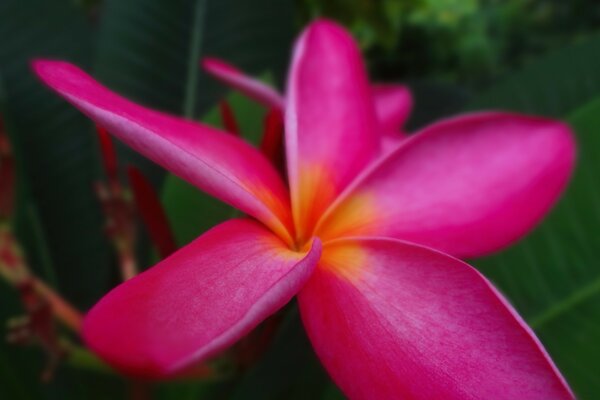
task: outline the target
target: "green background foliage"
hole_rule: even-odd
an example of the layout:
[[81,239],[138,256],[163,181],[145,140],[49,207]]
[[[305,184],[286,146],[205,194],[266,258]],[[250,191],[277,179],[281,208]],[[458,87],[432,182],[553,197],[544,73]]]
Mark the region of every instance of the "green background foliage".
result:
[[[573,126],[579,145],[579,160],[575,176],[564,198],[539,228],[513,248],[489,258],[471,261],[502,290],[537,333],[581,399],[595,399],[600,391],[600,31],[600,6],[596,1],[520,0],[497,1],[487,0],[352,1],[282,0],[93,0],[2,0],[0,8],[0,109],[15,150],[19,174],[18,209],[13,222],[33,270],[83,311],[118,282],[115,254],[103,232],[104,219],[91,187],[102,175],[92,123],[43,87],[31,74],[28,63],[34,57],[67,59],[83,67],[113,89],[143,104],[219,126],[215,103],[226,97],[234,108],[245,137],[256,144],[265,110],[236,94],[228,93],[196,67],[200,58],[208,54],[224,58],[282,87],[293,35],[311,18],[324,15],[342,22],[355,34],[365,53],[373,79],[409,82],[417,100],[409,125],[413,130],[449,113],[486,109],[506,109],[566,119]],[[227,374],[217,381],[168,382],[150,385],[154,399],[343,399],[318,362],[302,330],[294,303],[283,312],[283,320],[269,348],[253,367]],[[44,357],[38,348],[17,348],[2,342],[0,346],[0,399],[115,399],[132,397],[132,383],[114,373],[96,369],[95,362],[73,356],[59,368],[52,383],[39,382]],[[119,149],[120,163],[137,165],[159,190],[180,246],[215,224],[231,216],[233,210],[202,194],[124,147]],[[0,324],[23,313],[16,290],[0,282]],[[141,241],[140,253],[151,259],[148,241]]]

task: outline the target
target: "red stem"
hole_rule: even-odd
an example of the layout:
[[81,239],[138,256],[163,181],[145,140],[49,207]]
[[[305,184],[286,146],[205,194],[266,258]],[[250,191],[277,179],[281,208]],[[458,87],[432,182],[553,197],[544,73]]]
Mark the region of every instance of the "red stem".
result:
[[237,136],[241,135],[238,124],[235,117],[234,113],[231,107],[227,101],[223,100],[223,101],[219,102],[219,110],[221,117],[221,119],[226,131]]
[[264,122],[264,132],[260,147],[263,154],[277,167],[283,166],[283,137],[284,129],[283,116],[280,110],[276,109],[271,109],[266,116]]
[[53,314],[66,326],[75,332],[80,332],[82,324],[82,314],[43,281],[36,277],[33,277],[33,284],[35,289],[39,294],[42,297],[47,300],[51,307]]
[[8,219],[12,215],[14,207],[15,183],[14,158],[12,154],[10,143],[7,135],[4,129],[3,119],[0,116],[0,218]]
[[99,141],[102,158],[103,163],[108,181],[112,183],[118,181],[118,167],[116,153],[111,137],[105,129],[97,125],[97,133]]
[[151,239],[160,254],[161,258],[165,258],[174,252],[177,248],[170,225],[163,207],[154,189],[151,185],[137,168],[130,166],[127,170],[130,184],[133,194],[134,203],[138,211],[143,222],[147,229]]

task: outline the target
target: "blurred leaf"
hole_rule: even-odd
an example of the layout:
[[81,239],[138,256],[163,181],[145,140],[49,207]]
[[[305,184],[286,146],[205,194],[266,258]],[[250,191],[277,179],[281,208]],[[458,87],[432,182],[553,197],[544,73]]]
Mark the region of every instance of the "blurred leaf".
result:
[[535,330],[580,399],[594,399],[600,391],[600,344],[598,340],[600,331],[600,239],[600,97],[593,102],[572,114],[569,119],[576,131],[579,144],[579,158],[575,175],[566,194],[558,206],[540,227],[530,236],[507,251],[476,263],[501,289]]
[[[292,13],[293,5],[291,0],[175,0],[167,2],[159,0],[106,0],[99,37],[99,47],[95,65],[97,75],[105,84],[132,99],[146,105],[192,118],[200,115],[212,107],[224,91],[223,87],[200,71],[199,60],[205,55],[219,56],[252,73],[271,71],[279,82],[283,76],[289,52],[292,35]],[[132,152],[126,151],[126,158],[136,161],[156,183],[160,181],[158,169]]]
[[[109,278],[109,253],[102,229],[102,217],[91,186],[96,175],[95,148],[89,122],[80,113],[43,87],[30,71],[29,60],[35,57],[47,57],[67,59],[83,65],[89,64],[93,40],[93,33],[82,12],[70,0],[5,0],[0,3],[0,72],[5,90],[2,111],[18,162],[19,193],[17,223],[19,237],[23,240],[31,266],[43,277],[58,284],[64,295],[81,307],[87,307],[107,290]],[[0,398],[56,399],[109,397],[114,395],[114,379],[100,381],[100,388],[93,385],[89,374],[64,367],[57,371],[56,379],[51,384],[39,384],[44,358],[40,348],[19,348],[8,346],[3,339],[0,348]],[[2,332],[8,318],[22,314],[17,292],[3,283],[0,287],[0,320]]]
[[297,308],[294,304],[288,311],[270,348],[259,362],[239,381],[230,400],[293,400],[316,399],[324,392],[330,383],[328,376],[320,364],[304,331]]
[[170,382],[159,385],[156,391],[155,391],[153,399],[168,400],[172,399],[179,400],[208,400],[211,398],[206,396],[210,394],[213,383],[206,383],[199,381],[189,381],[187,382]]
[[[30,352],[25,352],[20,349],[12,348],[4,339],[0,343],[0,396],[3,398],[21,400],[36,398],[36,391],[29,383],[41,370],[34,370],[35,367],[41,368],[41,365],[32,365],[35,359]],[[3,338],[4,337],[6,323],[9,317],[14,317],[20,307],[17,295],[17,291],[13,288],[8,286],[4,281],[0,281],[0,311],[0,319]]]
[[173,175],[169,174],[166,179],[164,186],[162,195],[163,203],[178,245],[182,246],[190,242],[206,230],[225,220],[232,215],[232,209],[228,206],[199,191],[196,187]]
[[520,71],[510,74],[508,78],[477,97],[469,104],[468,109],[505,109],[550,116],[561,117],[578,107],[595,98],[600,92],[600,34],[580,43],[554,52],[533,62]]
[[340,390],[339,388],[332,384],[326,390],[321,398],[323,400],[342,400],[346,399],[346,398]]
[[459,87],[447,84],[418,81],[419,82],[408,82],[411,91],[414,99],[414,104],[413,111],[410,116],[407,127],[410,132],[414,132],[426,125],[441,118],[447,117],[454,114],[463,109],[469,98],[468,93]]
[[[6,91],[5,112],[11,128],[10,135],[22,170],[18,172],[32,196],[20,200],[34,208],[33,218],[39,217],[39,223],[48,246],[59,284],[68,298],[83,306],[91,304],[105,289],[99,283],[106,282],[108,260],[99,207],[91,188],[97,169],[95,158],[96,149],[90,133],[90,125],[85,117],[48,90],[35,78],[28,65],[33,57],[65,58],[85,65],[90,57],[92,33],[85,22],[84,15],[67,0],[49,2],[42,0],[11,0],[0,3],[0,33],[3,38],[0,44],[0,68]],[[42,22],[38,15],[44,15]]]
[[455,83],[459,81],[470,87],[479,87],[483,84],[549,50],[597,33],[600,20],[600,3],[596,0],[577,0],[568,2],[557,0],[512,0],[508,1],[476,0],[421,0],[417,1],[395,0],[327,0],[298,0],[298,19],[301,26],[316,16],[325,16],[341,22],[351,30],[363,48],[369,53],[368,62],[380,77],[392,80],[411,78],[444,80]]

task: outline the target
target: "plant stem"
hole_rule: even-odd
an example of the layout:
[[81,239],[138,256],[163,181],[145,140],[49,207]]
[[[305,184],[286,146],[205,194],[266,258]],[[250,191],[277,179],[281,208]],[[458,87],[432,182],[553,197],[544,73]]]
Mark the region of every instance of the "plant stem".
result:
[[206,0],[197,0],[195,5],[191,38],[189,50],[188,68],[183,109],[184,116],[188,118],[193,118],[194,110],[196,103],[197,86],[199,70],[199,60],[202,48],[202,36],[205,17]]
[[126,281],[136,276],[138,272],[137,263],[135,259],[134,252],[133,248],[125,248],[119,251],[119,263],[123,281]]
[[50,305],[53,313],[63,324],[78,334],[81,330],[82,320],[82,314],[43,281],[37,277],[33,277],[33,283],[36,291],[40,294],[42,298],[46,299]]

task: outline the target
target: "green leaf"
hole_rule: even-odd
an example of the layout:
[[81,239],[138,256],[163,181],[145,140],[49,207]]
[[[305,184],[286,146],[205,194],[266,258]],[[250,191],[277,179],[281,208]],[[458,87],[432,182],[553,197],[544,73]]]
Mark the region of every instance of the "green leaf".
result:
[[206,194],[200,192],[197,188],[173,175],[168,175],[164,185],[162,198],[164,206],[178,245],[182,246],[190,242],[208,229],[224,221],[232,215],[232,209],[228,206],[222,203]]
[[[30,59],[37,57],[46,57],[68,59],[82,65],[89,65],[94,35],[82,11],[69,0],[5,0],[0,3],[0,71],[3,87],[2,112],[17,159],[19,190],[16,224],[19,237],[23,242],[31,268],[50,282],[58,285],[65,297],[84,309],[93,303],[109,288],[110,262],[107,244],[102,229],[103,219],[91,185],[97,173],[95,145],[88,120],[48,90],[36,79],[29,67]],[[59,369],[53,382],[43,385],[39,383],[44,363],[44,354],[40,347],[22,348],[8,345],[3,339],[0,344],[0,397],[13,399],[80,398],[114,397],[115,380],[101,380],[99,389],[91,383],[90,375],[64,367]],[[5,324],[9,318],[23,314],[17,291],[2,282],[0,286],[0,321],[3,337]]]
[[[8,0],[0,3],[0,72],[3,88],[2,113],[17,159],[19,189],[17,215],[15,220],[18,236],[23,241],[30,266],[42,277],[60,288],[67,299],[86,309],[109,288],[110,262],[108,247],[102,229],[103,219],[91,185],[97,174],[96,149],[88,120],[44,87],[31,72],[29,62],[34,57],[47,57],[68,59],[85,66],[90,63],[93,33],[82,11],[69,0]],[[3,339],[0,344],[0,398],[21,399],[68,399],[113,397],[120,388],[114,378],[92,381],[93,375],[64,367],[59,368],[52,383],[41,385],[40,379],[45,357],[40,347],[23,348],[9,345]],[[3,337],[7,319],[23,314],[18,292],[2,282],[0,286],[0,325]]]
[[522,112],[561,117],[595,98],[600,91],[600,34],[579,43],[556,51],[533,62],[521,70],[510,74],[506,80],[498,84],[479,96],[470,103],[468,109],[503,109],[514,110]]
[[558,206],[535,232],[517,245],[498,255],[476,262],[485,274],[492,279],[509,298],[539,336],[549,352],[577,394],[580,399],[594,399],[600,391],[600,345],[598,341],[600,328],[600,221],[600,98],[572,114],[568,119],[576,131],[579,147],[578,163],[574,177],[566,194]]
[[346,398],[340,390],[339,388],[332,384],[327,389],[321,398],[323,400],[342,400],[346,399]]
[[297,307],[296,304],[288,309],[287,313],[271,346],[259,362],[243,376],[229,400],[301,400],[318,398],[328,387],[330,380],[317,358],[304,331]]
[[[161,0],[106,0],[99,35],[99,46],[95,64],[96,74],[104,83],[128,97],[145,105],[193,118],[205,113],[225,92],[223,87],[200,70],[199,61],[205,55],[217,56],[225,59],[252,73],[272,72],[278,82],[284,75],[292,37],[293,5],[291,0],[175,0],[166,2]],[[128,150],[124,150],[124,157],[138,164],[158,183],[161,175],[156,167]]]
[[[93,36],[85,20],[85,16],[67,0],[48,2],[44,0],[9,0],[0,4],[0,33],[3,38],[0,44],[0,63],[6,96],[4,108],[9,125],[9,131],[18,160],[20,183],[26,185],[29,196],[19,202],[30,216],[37,224],[48,247],[59,285],[69,299],[83,306],[88,306],[107,288],[98,283],[107,282],[108,253],[102,229],[102,219],[98,203],[92,190],[92,183],[96,175],[96,149],[87,119],[41,84],[30,70],[28,63],[33,57],[46,57],[70,59],[84,65],[88,63]],[[30,253],[36,253],[39,246],[29,245]],[[44,14],[43,22],[38,18]]]

